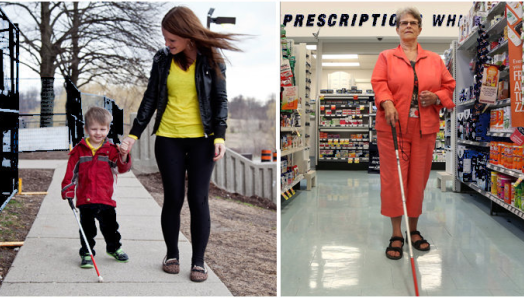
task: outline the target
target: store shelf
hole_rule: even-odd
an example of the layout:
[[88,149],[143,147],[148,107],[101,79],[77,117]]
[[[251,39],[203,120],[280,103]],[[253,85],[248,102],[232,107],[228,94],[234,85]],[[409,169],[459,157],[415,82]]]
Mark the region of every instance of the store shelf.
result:
[[480,142],[465,140],[457,140],[457,144],[470,145],[482,147],[488,147],[490,146],[489,142]]
[[336,125],[338,126],[332,125],[334,126],[320,126],[320,131],[335,131],[354,132],[358,132],[369,131],[369,127],[366,125],[359,126],[343,125]]
[[476,47],[477,43],[477,39],[479,38],[478,28],[476,28],[475,31],[472,32],[457,48],[457,50],[471,50]]
[[341,99],[346,98],[353,99],[357,98],[360,99],[374,99],[375,94],[320,94],[320,96],[324,96],[324,100],[329,99]]
[[508,99],[502,100],[497,101],[495,104],[491,104],[490,107],[493,108],[509,106],[511,105],[511,100],[509,97]]
[[462,102],[460,102],[456,105],[461,106],[465,106],[474,105],[476,101],[476,99],[472,99]]
[[485,31],[489,36],[488,40],[495,40],[499,38],[504,29],[504,28],[507,24],[507,20],[505,17]]
[[365,109],[366,105],[365,104],[361,104],[358,102],[354,102],[356,103],[346,104],[329,104],[325,103],[321,104],[321,106],[328,107],[335,106],[337,110],[338,109],[353,108],[359,108],[364,107]]
[[[319,158],[319,161],[326,162],[334,162],[356,163],[360,163],[369,162],[369,158],[333,158],[326,157],[322,158]],[[358,162],[354,161],[357,160],[358,160]],[[351,162],[350,161],[351,159]]]
[[489,163],[485,166],[488,168],[507,175],[517,178],[522,177],[524,178],[524,174],[520,171],[509,169],[505,168],[505,167]]
[[304,127],[281,127],[280,130],[282,132],[293,132],[298,131],[300,132],[304,130]]
[[[349,139],[349,141],[354,142],[369,142],[369,139],[368,138],[358,139],[345,138],[345,139]],[[323,138],[319,139],[320,142],[328,142],[329,139]]]
[[508,51],[508,41],[506,40],[496,48],[487,53],[487,55],[492,57],[495,55]]
[[338,118],[342,118],[351,117],[353,119],[358,118],[369,117],[369,114],[353,115],[329,115],[321,114],[320,117],[327,117]]
[[282,156],[284,156],[292,154],[300,151],[305,150],[305,147],[299,147],[295,148],[286,150],[282,150],[281,155]]
[[492,131],[486,133],[488,134],[486,135],[490,136],[501,137],[510,138],[513,133],[511,132],[490,132]]
[[488,198],[499,205],[517,216],[523,219],[524,219],[524,211],[521,210],[513,206],[508,204],[496,196],[490,193],[479,188],[476,184],[469,182],[461,182],[463,183],[480,194]]
[[304,179],[304,175],[302,174],[300,174],[300,175],[296,177],[294,181],[290,184],[286,185],[283,189],[282,187],[281,193],[284,193],[291,189],[296,185],[303,179]]
[[492,19],[497,15],[504,14],[506,6],[506,2],[499,2],[498,4],[489,11],[488,12],[487,19]]

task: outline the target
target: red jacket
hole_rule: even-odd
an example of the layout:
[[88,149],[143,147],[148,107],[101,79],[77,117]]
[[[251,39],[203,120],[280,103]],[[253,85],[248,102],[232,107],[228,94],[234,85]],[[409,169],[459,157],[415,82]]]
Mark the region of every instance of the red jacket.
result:
[[[385,117],[385,111],[380,104],[386,100],[392,100],[398,112],[402,132],[406,133],[412,96],[414,85],[414,73],[410,62],[399,45],[397,48],[386,50],[381,52],[374,68],[371,81],[375,95],[375,103],[377,107],[376,125],[375,126],[377,131],[391,131],[391,127],[387,123]],[[428,107],[422,107],[419,102],[420,121],[422,134],[428,134],[438,132],[440,128],[439,112],[442,107],[450,109],[456,106],[453,102],[453,93],[455,86],[455,81],[447,69],[439,55],[430,51],[423,50],[419,43],[418,45],[418,54],[415,69],[417,74],[419,85],[419,92],[426,90],[436,93],[441,102],[441,105],[432,105]]]
[[116,207],[116,201],[112,199],[117,180],[117,173],[124,173],[130,170],[131,166],[131,158],[128,154],[128,161],[124,162],[121,158],[117,146],[106,139],[103,144],[96,152],[93,157],[92,151],[83,138],[80,143],[73,148],[69,155],[69,159],[65,176],[62,182],[62,199],[74,198],[76,185],[76,206],[91,204],[104,204]]

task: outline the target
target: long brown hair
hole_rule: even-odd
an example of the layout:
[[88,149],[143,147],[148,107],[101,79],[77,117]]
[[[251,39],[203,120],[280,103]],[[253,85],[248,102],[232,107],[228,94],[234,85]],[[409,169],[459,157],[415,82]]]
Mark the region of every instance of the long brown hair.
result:
[[[184,38],[189,38],[200,53],[207,57],[210,66],[214,68],[218,76],[222,76],[219,67],[219,63],[224,63],[224,57],[219,51],[223,50],[242,51],[231,43],[236,41],[241,34],[225,34],[214,32],[204,27],[193,11],[186,7],[180,6],[175,6],[167,12],[162,21],[162,28],[169,32]],[[174,60],[184,69],[189,68],[187,58],[182,52],[174,56]]]

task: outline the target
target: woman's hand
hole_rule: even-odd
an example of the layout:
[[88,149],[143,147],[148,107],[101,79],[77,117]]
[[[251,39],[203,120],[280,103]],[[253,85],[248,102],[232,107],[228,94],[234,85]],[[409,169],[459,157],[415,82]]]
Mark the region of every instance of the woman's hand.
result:
[[430,91],[426,91],[426,90],[420,93],[419,99],[422,107],[428,107],[431,105],[436,104],[438,98],[436,94]]
[[125,153],[126,154],[130,152],[136,140],[128,136],[129,137],[124,138],[120,146],[120,153],[123,154]]
[[382,102],[381,106],[385,111],[385,117],[387,124],[392,126],[395,127],[396,123],[399,119],[398,112],[393,103],[391,100],[387,100],[389,101]]
[[213,159],[213,161],[217,161],[221,159],[224,155],[226,150],[225,144],[221,143],[217,143],[219,144],[214,144],[215,148],[215,155]]

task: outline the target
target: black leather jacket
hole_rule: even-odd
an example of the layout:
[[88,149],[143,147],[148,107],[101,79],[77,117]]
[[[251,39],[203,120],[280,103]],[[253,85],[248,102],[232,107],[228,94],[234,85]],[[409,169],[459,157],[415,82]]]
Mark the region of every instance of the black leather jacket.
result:
[[[226,122],[228,114],[225,74],[226,67],[223,63],[219,65],[223,78],[218,77],[215,70],[209,66],[205,56],[198,53],[196,62],[195,79],[201,118],[204,128],[204,133],[207,138],[212,132],[216,138],[221,138],[225,139],[225,134],[227,126]],[[155,111],[157,111],[153,132],[153,135],[158,129],[168,101],[167,90],[167,80],[173,56],[166,47],[160,50],[155,54],[152,68],[147,88],[130,131],[130,135],[134,135],[139,138],[151,119]]]

